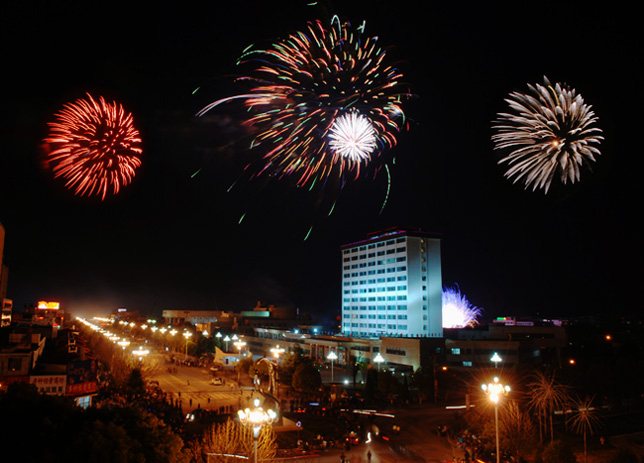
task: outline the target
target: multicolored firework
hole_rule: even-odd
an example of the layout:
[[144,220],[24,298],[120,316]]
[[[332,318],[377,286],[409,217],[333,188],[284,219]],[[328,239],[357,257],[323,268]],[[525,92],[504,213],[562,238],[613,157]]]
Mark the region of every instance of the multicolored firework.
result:
[[308,24],[307,31],[294,33],[264,49],[251,46],[243,54],[237,64],[252,67],[247,76],[237,78],[238,82],[250,85],[251,91],[212,102],[197,114],[201,116],[220,104],[242,99],[249,113],[246,122],[253,134],[252,149],[262,149],[261,165],[258,170],[279,178],[287,176],[293,178],[298,186],[312,186],[319,182],[323,184],[330,180],[338,180],[343,183],[348,173],[358,177],[365,166],[372,163],[382,152],[396,144],[396,133],[401,130],[405,117],[400,103],[409,96],[409,90],[401,82],[401,73],[387,61],[386,50],[379,46],[377,37],[364,37],[364,25],[353,30],[348,22],[341,24],[336,16],[328,29],[319,21]]
[[442,294],[442,304],[443,328],[455,328],[472,327],[478,324],[478,318],[481,314],[481,309],[471,305],[466,296],[461,293],[459,286],[444,288]]
[[492,127],[498,131],[492,138],[496,149],[511,149],[510,153],[498,163],[508,163],[510,167],[504,176],[515,177],[514,183],[521,180],[525,183],[526,190],[531,184],[533,189],[542,188],[547,193],[553,178],[557,172],[562,183],[579,181],[581,166],[595,160],[600,153],[597,147],[603,139],[599,134],[601,130],[594,126],[597,118],[589,105],[585,104],[583,98],[565,84],[556,83],[553,87],[545,76],[543,85],[528,85],[528,93],[512,92],[506,100],[514,113],[501,113]]
[[87,93],[87,99],[79,99],[73,103],[65,104],[60,112],[56,114],[56,121],[49,123],[49,135],[43,140],[47,149],[46,164],[56,178],[63,178],[66,187],[79,196],[100,196],[103,201],[108,194],[117,194],[122,187],[129,184],[133,179],[136,169],[141,166],[141,139],[139,133],[133,124],[132,114],[125,111],[122,105],[115,102],[109,103],[102,97],[97,100]]

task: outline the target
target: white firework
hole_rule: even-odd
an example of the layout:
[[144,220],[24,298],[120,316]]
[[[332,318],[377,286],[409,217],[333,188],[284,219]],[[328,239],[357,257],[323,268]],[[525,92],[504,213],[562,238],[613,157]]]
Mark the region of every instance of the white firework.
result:
[[455,286],[454,288],[444,288],[442,294],[442,322],[443,328],[455,328],[472,327],[478,324],[478,318],[481,314],[481,309],[471,305],[466,296],[461,293],[459,287]]
[[506,163],[510,166],[504,176],[508,178],[514,177],[514,182],[524,181],[526,189],[532,185],[532,189],[543,188],[546,194],[557,171],[562,183],[579,181],[581,167],[596,159],[600,152],[597,147],[603,139],[599,134],[602,130],[594,126],[597,118],[591,108],[576,91],[563,84],[556,83],[553,87],[545,76],[543,85],[528,85],[529,93],[512,92],[506,100],[514,113],[500,113],[492,128],[498,131],[492,138],[496,149],[510,149],[510,153],[501,159],[498,164]]
[[335,119],[329,131],[329,146],[332,152],[352,162],[356,162],[369,161],[372,152],[376,149],[376,133],[369,118],[362,115],[355,111],[343,114]]

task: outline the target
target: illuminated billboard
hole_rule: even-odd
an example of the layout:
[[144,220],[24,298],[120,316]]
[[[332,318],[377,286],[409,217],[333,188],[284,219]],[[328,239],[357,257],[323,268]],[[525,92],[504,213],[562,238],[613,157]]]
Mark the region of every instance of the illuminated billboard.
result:
[[46,301],[39,301],[37,305],[37,308],[43,310],[59,310],[60,306],[60,302]]

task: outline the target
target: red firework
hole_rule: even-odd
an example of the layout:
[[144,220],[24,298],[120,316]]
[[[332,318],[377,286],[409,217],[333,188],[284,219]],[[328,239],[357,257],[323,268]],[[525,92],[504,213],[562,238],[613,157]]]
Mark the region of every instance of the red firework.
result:
[[63,178],[65,186],[79,196],[100,196],[103,201],[108,194],[117,194],[121,188],[132,182],[137,168],[141,166],[141,139],[138,130],[134,127],[132,114],[125,111],[122,105],[115,102],[109,103],[102,97],[97,100],[87,93],[87,99],[79,99],[73,103],[65,104],[60,112],[56,114],[56,121],[49,123],[49,136],[43,140],[47,146],[47,164],[55,178]]

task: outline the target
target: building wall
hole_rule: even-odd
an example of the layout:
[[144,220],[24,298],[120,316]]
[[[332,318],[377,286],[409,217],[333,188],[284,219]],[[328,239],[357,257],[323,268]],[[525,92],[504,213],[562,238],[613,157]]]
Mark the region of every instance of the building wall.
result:
[[[520,345],[518,341],[493,340],[445,340],[446,362],[447,366],[457,368],[488,368],[492,367],[505,368],[513,368],[519,364],[519,351]],[[497,363],[493,362],[491,359],[496,352],[502,360]]]
[[162,310],[162,316],[167,323],[175,325],[185,323],[187,322],[195,325],[197,324],[216,323],[218,319],[218,315],[222,312],[218,311],[194,310],[168,310]]
[[344,335],[358,337],[398,336],[409,337],[442,337],[442,289],[440,239],[423,232],[400,229],[393,229],[370,237],[364,241],[342,246],[342,331]]

